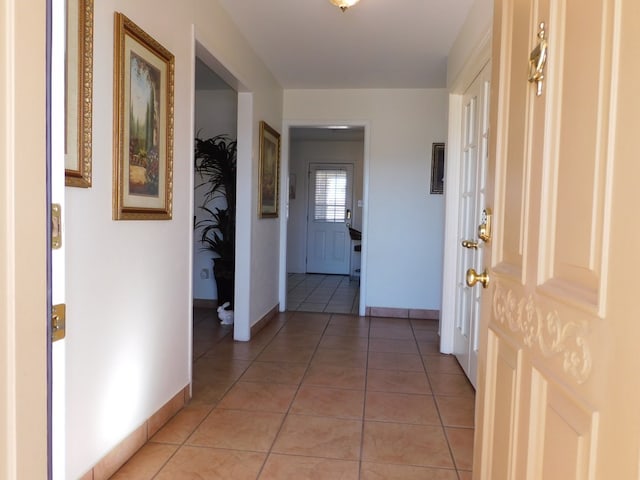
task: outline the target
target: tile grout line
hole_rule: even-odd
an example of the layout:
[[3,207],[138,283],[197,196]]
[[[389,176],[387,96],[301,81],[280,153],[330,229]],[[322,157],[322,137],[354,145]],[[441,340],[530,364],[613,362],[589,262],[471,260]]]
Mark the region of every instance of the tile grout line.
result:
[[436,394],[432,386],[431,380],[424,356],[421,351],[415,332],[414,327],[412,322],[411,325],[412,330],[416,344],[425,373],[432,393],[433,399],[438,416],[440,421],[440,425],[446,442],[456,474],[456,475],[460,480],[460,475],[458,467],[450,440],[444,423],[445,423],[441,412],[439,404],[436,398]]
[[365,368],[364,398],[363,400],[361,434],[360,445],[360,452],[358,466],[358,478],[360,479],[362,475],[362,469],[364,448],[365,432],[366,408],[367,401],[368,383],[369,359],[370,340],[371,330],[371,317],[364,317],[368,318],[367,335],[367,346]]
[[[177,444],[169,444],[165,443],[165,445],[177,445],[176,449],[170,457],[164,462],[159,470],[153,475],[152,479],[156,478],[159,475],[169,462],[181,449],[193,445],[187,445],[188,440],[193,434],[209,417],[218,406],[220,402],[235,385],[248,369],[255,361],[260,354],[272,341],[286,323],[286,320],[275,333],[270,341],[264,345],[238,377],[227,387],[221,397],[212,404],[210,410],[196,426],[191,431],[181,443]],[[221,337],[208,349],[200,356],[192,361],[195,363],[198,359],[205,358],[205,355],[216,348],[216,346],[221,344],[232,334],[232,330],[229,330],[229,332]],[[241,360],[231,357],[230,361]],[[177,412],[169,421],[175,417],[180,412]],[[208,447],[200,446],[203,448],[211,448],[213,447]],[[154,443],[163,444],[160,442],[150,442]],[[146,442],[149,443],[151,439]],[[196,444],[194,447],[198,447]],[[183,411],[184,409],[179,410]]]
[[[273,452],[273,448],[280,434],[289,415],[294,402],[299,392],[305,377],[309,370],[312,361],[318,349],[322,339],[331,319],[331,314],[329,317],[316,345],[311,356],[308,361],[304,372],[298,383],[296,390],[286,411],[283,416],[281,423],[265,456],[263,463],[256,476],[256,480],[260,478],[269,459]],[[291,320],[288,317],[287,319],[273,337],[270,343],[272,342],[281,331],[284,326]],[[293,316],[295,319],[295,314]]]
[[[148,439],[145,445],[150,443],[154,443],[168,445],[176,445],[176,449],[166,460],[160,467],[158,471],[150,478],[155,479],[184,446],[190,437],[209,416],[219,401],[219,399],[214,406],[213,404],[208,412],[186,437],[180,444],[174,444],[158,442],[153,442],[152,437]],[[230,331],[218,339],[215,343],[196,358],[191,360],[194,365],[199,359],[200,359],[224,340],[232,332]],[[188,406],[188,402],[183,408],[170,418],[156,434]],[[203,319],[196,323],[207,321]],[[193,376],[192,378],[192,390],[193,388]]]
[[[176,446],[175,450],[162,464],[152,478],[156,478],[160,475],[167,465],[178,453],[183,448],[188,446],[187,441],[193,434],[211,414],[214,410],[219,409],[219,405],[232,389],[240,383],[243,376],[257,362],[260,355],[270,346],[274,345],[278,339],[286,338],[284,329],[288,326],[292,325],[291,321],[298,318],[298,312],[288,312],[278,321],[279,325],[272,331],[268,331],[265,336],[265,343],[260,346],[257,352],[251,354],[246,366],[235,378],[210,408],[204,417],[191,431],[181,443],[150,442],[152,443]],[[328,331],[333,320],[344,314],[334,313],[308,312],[325,317],[321,321],[325,322],[319,335],[318,340],[314,342],[314,347],[300,378],[295,386],[295,390],[288,405],[271,443],[268,450],[258,452],[254,450],[226,448],[220,448],[224,450],[259,453],[266,455],[257,473],[257,479],[264,473],[270,456],[276,454],[273,449],[283,429],[285,423],[292,413],[292,408],[315,359],[321,349],[322,340],[330,336]],[[359,317],[367,320],[366,333],[366,357],[364,367],[364,380],[363,401],[361,413],[361,422],[358,467],[358,479],[362,476],[366,418],[367,410],[368,374],[371,366],[370,362],[372,331],[375,326],[372,317]],[[452,445],[449,439],[441,410],[431,383],[431,379],[427,367],[427,361],[420,348],[414,324],[410,322],[412,336],[415,343],[425,377],[430,389],[430,397],[433,399],[441,429],[444,435],[453,465],[452,469],[445,468],[456,472],[456,477],[460,480],[462,474],[455,460]],[[230,332],[220,338],[201,355],[197,359],[193,359],[194,364],[224,342],[225,342]],[[328,460],[339,460],[332,457],[289,453],[281,453],[286,456],[308,456]],[[217,448],[211,446],[201,445],[190,445],[199,448]],[[230,357],[229,362],[243,359]],[[323,418],[327,415],[313,415],[311,416]],[[326,386],[323,388],[333,388],[344,389],[339,387]],[[300,334],[304,335],[313,333],[309,331]],[[383,423],[406,423],[388,421]],[[341,337],[349,337],[350,335],[340,334]],[[341,322],[334,325],[341,325]]]

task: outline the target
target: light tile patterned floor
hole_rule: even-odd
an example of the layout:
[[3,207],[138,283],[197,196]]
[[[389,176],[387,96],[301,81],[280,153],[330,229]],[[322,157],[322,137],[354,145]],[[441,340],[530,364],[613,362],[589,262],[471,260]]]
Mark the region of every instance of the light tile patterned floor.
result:
[[280,315],[248,343],[233,343],[228,326],[221,329],[213,319],[211,311],[197,309],[194,330],[194,396],[191,402],[162,428],[113,478],[120,479],[277,479],[314,479],[411,480],[416,479],[463,480],[471,478],[474,414],[474,392],[453,356],[437,354],[437,321],[361,317],[350,315],[292,312]]
[[294,311],[357,314],[359,305],[359,283],[358,278],[352,278],[347,275],[297,274],[289,273],[287,279],[287,311]]

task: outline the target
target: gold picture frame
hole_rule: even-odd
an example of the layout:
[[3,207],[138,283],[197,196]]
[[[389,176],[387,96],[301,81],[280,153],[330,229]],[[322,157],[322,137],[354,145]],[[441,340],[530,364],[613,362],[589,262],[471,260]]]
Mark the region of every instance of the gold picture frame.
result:
[[65,186],[88,188],[92,183],[92,105],[93,83],[93,27],[94,23],[93,6],[93,0],[66,0],[66,22],[67,26],[66,47],[66,85],[65,142]]
[[280,187],[279,183],[280,165],[280,134],[265,122],[261,120],[260,125],[260,157],[259,180],[259,218],[277,218],[279,211],[279,191]]
[[173,169],[174,101],[174,56],[158,42],[123,14],[115,12],[114,64],[114,173],[113,220],[167,220],[172,218]]

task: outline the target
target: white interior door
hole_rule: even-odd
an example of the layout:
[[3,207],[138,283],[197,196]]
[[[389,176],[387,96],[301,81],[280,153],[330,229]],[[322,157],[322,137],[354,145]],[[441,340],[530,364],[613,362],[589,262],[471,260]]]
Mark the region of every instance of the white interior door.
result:
[[484,258],[490,278],[489,288],[483,291],[473,478],[491,480],[639,479],[640,473],[640,379],[638,372],[638,339],[640,335],[640,303],[637,299],[637,270],[640,233],[637,210],[638,182],[638,126],[640,70],[637,53],[640,42],[640,3],[636,0],[592,0],[587,2],[563,0],[499,0],[495,2],[488,204],[494,206],[494,233]]
[[352,203],[353,164],[310,164],[309,171],[309,190],[307,224],[307,273],[338,274],[347,275],[350,271],[350,250],[351,242],[347,225],[351,217]]
[[478,237],[478,227],[481,222],[482,211],[485,207],[486,169],[488,150],[488,126],[489,114],[488,109],[490,68],[487,64],[475,79],[463,95],[462,110],[462,120],[460,197],[460,211],[458,233],[458,248],[456,282],[456,307],[454,341],[454,352],[471,383],[476,386],[478,336],[478,326],[480,310],[481,292],[477,289],[470,287],[466,284],[466,273],[469,267],[481,272],[485,244]]

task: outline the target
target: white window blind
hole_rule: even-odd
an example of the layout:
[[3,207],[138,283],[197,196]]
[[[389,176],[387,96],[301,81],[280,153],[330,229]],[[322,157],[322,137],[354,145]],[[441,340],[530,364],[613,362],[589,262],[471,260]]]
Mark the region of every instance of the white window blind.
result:
[[324,169],[315,171],[315,221],[333,223],[344,222],[346,215],[347,172],[348,171],[341,169]]

